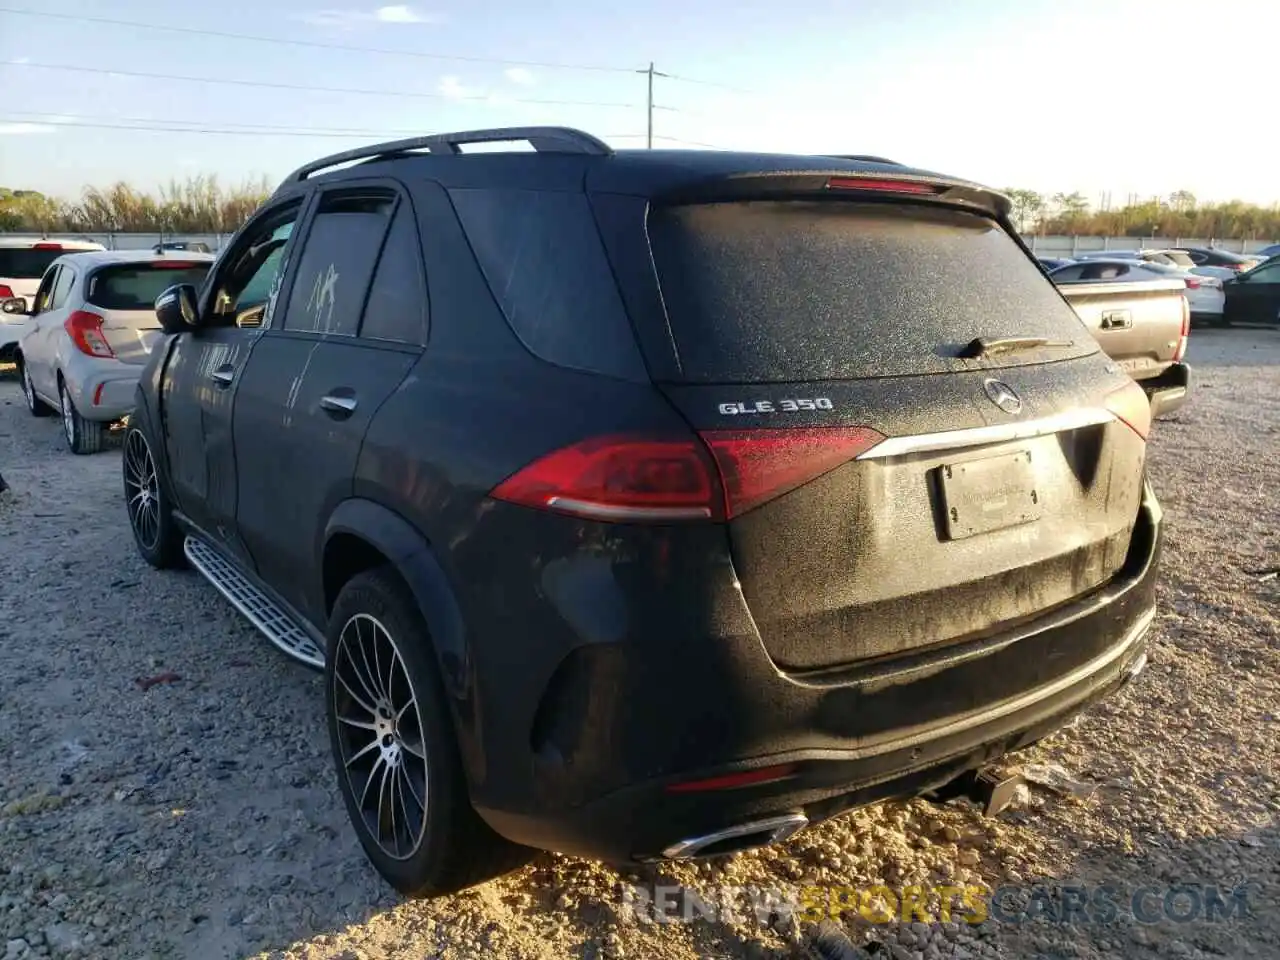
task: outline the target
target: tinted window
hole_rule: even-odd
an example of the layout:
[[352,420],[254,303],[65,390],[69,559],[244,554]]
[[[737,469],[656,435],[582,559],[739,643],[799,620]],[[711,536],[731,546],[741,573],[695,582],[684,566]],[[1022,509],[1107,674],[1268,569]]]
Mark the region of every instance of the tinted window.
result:
[[152,310],[155,301],[165,289],[178,284],[189,284],[199,289],[209,269],[209,264],[190,264],[183,266],[171,264],[130,264],[99,269],[89,277],[85,299],[88,303],[110,310]]
[[[828,201],[752,201],[653,209],[649,217],[649,239],[684,376],[691,381],[755,382],[855,378],[941,372],[965,368],[957,353],[976,337],[1034,336],[1075,341],[1075,347],[1057,356],[1085,355],[1098,349],[1071,308],[1014,240],[993,222],[976,215],[935,207]],[[1039,357],[1010,353],[999,358],[1005,364],[1031,363]]]
[[394,197],[389,195],[331,193],[322,198],[303,247],[284,320],[286,330],[354,336],[358,330],[362,309],[394,203]]
[[301,201],[293,201],[271,209],[255,220],[219,264],[212,299],[213,318],[220,323],[233,322],[242,326],[258,326],[269,320],[282,275],[282,268],[292,247],[291,235],[301,208]]
[[426,293],[422,279],[423,261],[413,212],[408,203],[401,203],[394,217],[378,263],[366,305],[360,335],[367,338],[393,340],[422,345],[426,343],[428,318]]
[[1052,273],[1052,279],[1056,282],[1074,282],[1080,280],[1085,268],[1081,265],[1075,265],[1057,270]]
[[646,374],[629,321],[598,234],[593,214],[585,194],[504,189],[476,190],[451,190],[451,197],[486,280],[511,327],[530,352],[553,364],[629,379],[643,378]]
[[55,259],[62,255],[62,249],[48,250],[0,248],[0,277],[19,279],[35,279],[41,277]]
[[76,273],[70,266],[63,264],[53,291],[49,309],[59,309],[65,305],[76,278]]

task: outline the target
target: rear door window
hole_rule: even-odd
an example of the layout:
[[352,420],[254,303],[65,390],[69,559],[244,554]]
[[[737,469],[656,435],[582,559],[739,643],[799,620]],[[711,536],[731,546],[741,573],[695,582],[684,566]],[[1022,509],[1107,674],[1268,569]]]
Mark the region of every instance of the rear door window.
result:
[[66,304],[76,279],[77,273],[69,264],[63,264],[52,293],[49,309],[60,309]]
[[[864,378],[938,373],[967,368],[957,353],[976,337],[1032,336],[1074,341],[1058,358],[1095,352],[1098,348],[1073,311],[1021,247],[995,223],[980,216],[946,208],[833,201],[746,201],[654,208],[647,217],[651,249],[683,377],[688,382],[774,382]],[[1034,362],[1022,353],[1000,357],[1003,366]]]
[[180,284],[189,284],[199,290],[209,270],[210,264],[196,264],[180,265],[173,263],[144,263],[108,267],[97,270],[88,279],[85,299],[89,303],[107,310],[135,311],[153,309],[155,301],[168,287]]
[[394,341],[420,346],[426,344],[428,328],[427,297],[423,279],[423,258],[412,208],[407,202],[401,202],[396,212],[377,264],[360,331],[361,338]]
[[322,197],[304,242],[284,320],[284,330],[355,337],[366,297],[396,198],[391,192],[354,191],[332,191]]

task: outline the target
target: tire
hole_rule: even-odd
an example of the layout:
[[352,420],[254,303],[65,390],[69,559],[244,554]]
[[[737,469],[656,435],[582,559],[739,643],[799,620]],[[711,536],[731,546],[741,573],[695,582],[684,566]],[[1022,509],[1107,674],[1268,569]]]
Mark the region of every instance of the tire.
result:
[[34,417],[47,417],[53,414],[54,410],[36,395],[25,363],[19,355],[17,361],[19,368],[22,389],[28,410]]
[[183,547],[184,535],[172,515],[172,507],[158,473],[157,462],[146,434],[139,427],[131,426],[126,433],[122,454],[122,477],[127,515],[138,552],[148,564],[157,569],[170,569],[186,567],[186,561]]
[[[355,576],[341,590],[329,621],[325,677],[326,709],[333,755],[343,800],[364,852],[378,873],[395,889],[408,897],[431,897],[449,894],[502,875],[528,862],[536,851],[509,842],[490,829],[472,807],[453,726],[425,622],[410,592],[392,568],[382,567]],[[371,731],[348,721],[373,721],[377,726]],[[395,816],[405,823],[405,831],[397,832]],[[389,805],[393,811],[388,821],[381,817]]]
[[60,378],[58,383],[64,436],[71,451],[78,455],[86,455],[98,453],[103,449],[106,433],[105,424],[84,419],[76,410],[64,383]]

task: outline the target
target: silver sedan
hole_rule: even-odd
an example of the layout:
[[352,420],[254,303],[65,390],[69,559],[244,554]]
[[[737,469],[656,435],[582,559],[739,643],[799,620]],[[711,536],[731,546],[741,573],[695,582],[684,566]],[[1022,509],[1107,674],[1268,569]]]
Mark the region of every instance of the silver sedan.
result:
[[132,412],[138,378],[155,345],[164,338],[154,313],[154,301],[165,288],[181,282],[200,286],[215,258],[209,254],[157,254],[151,251],[67,253],[50,264],[30,305],[21,299],[4,301],[3,310],[30,316],[29,328],[19,341],[15,355],[28,408],[36,417],[60,412],[68,447],[76,454],[94,453],[102,448],[107,426]]

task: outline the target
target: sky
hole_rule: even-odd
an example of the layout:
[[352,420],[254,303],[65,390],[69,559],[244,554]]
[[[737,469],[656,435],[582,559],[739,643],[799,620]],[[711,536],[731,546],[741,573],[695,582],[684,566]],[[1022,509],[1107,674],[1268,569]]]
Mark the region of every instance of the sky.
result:
[[74,198],[87,185],[104,186],[122,180],[144,189],[206,173],[229,185],[264,177],[272,185],[307,160],[367,143],[433,132],[508,125],[557,124],[586,129],[619,148],[645,146],[647,65],[670,76],[654,79],[654,146],[820,153],[869,153],[994,186],[1083,193],[1095,206],[1109,192],[1112,205],[1186,189],[1205,200],[1280,201],[1272,111],[1280,6],[1275,0],[1240,0],[1220,5],[1174,0],[819,0],[792,4],[763,0],[661,0],[627,4],[582,0],[414,0],[405,4],[347,0],[0,0],[0,185]]

